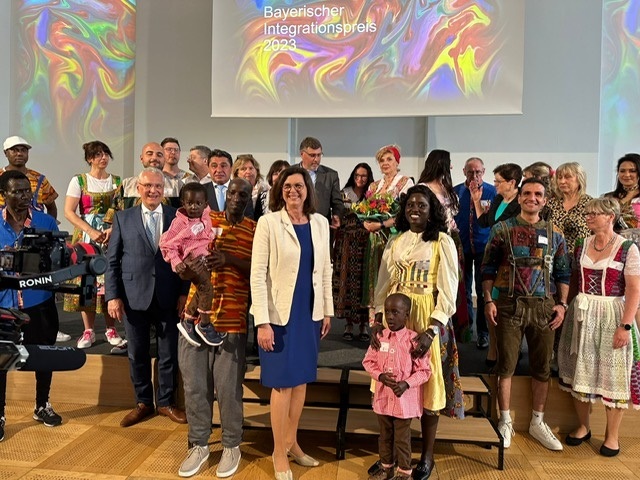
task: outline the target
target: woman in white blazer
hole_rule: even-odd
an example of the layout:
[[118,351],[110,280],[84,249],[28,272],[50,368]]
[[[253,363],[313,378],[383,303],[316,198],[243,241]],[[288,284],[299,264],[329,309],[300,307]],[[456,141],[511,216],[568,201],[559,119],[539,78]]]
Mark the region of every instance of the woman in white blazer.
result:
[[316,380],[319,342],[330,331],[330,318],[333,314],[329,226],[326,218],[315,213],[315,194],[313,184],[307,171],[297,165],[283,171],[271,191],[270,208],[272,212],[259,218],[254,238],[251,272],[252,313],[258,333],[258,341],[261,366],[261,384],[271,388],[271,421],[274,439],[273,461],[276,479],[287,480],[293,478],[288,461],[288,454],[300,465],[312,467],[320,463],[303,452],[297,441],[297,430],[306,395],[306,384]]

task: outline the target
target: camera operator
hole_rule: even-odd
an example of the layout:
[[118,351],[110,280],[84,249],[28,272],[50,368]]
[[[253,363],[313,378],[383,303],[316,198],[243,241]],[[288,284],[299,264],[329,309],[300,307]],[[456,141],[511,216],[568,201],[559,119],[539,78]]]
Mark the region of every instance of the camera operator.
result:
[[[21,245],[25,228],[35,228],[54,231],[58,230],[55,219],[49,215],[31,209],[32,192],[29,180],[22,172],[11,170],[0,175],[0,195],[5,199],[5,207],[0,209],[0,248],[17,247]],[[0,290],[0,307],[19,309],[30,316],[30,323],[23,325],[23,345],[54,345],[59,326],[59,320],[54,298],[52,293],[47,290]],[[36,384],[36,400],[33,419],[41,422],[50,427],[62,424],[62,418],[56,413],[48,402],[52,376],[52,372],[35,372]],[[7,371],[1,370],[0,375],[0,441],[4,438]]]

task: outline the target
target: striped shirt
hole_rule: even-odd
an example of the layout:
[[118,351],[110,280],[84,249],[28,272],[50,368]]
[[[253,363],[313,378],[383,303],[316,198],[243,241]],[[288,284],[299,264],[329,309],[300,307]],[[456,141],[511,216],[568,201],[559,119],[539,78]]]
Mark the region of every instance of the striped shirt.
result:
[[[395,332],[385,328],[380,339],[381,348],[377,351],[369,347],[363,361],[364,368],[376,382],[373,403],[373,409],[376,414],[405,419],[421,417],[423,410],[423,390],[422,385],[428,381],[431,375],[430,361],[430,351],[422,358],[415,359],[411,358],[412,342],[417,333],[405,327]],[[396,382],[405,381],[410,386],[400,397],[396,397],[392,389],[377,380],[382,373],[390,373],[394,375]]]
[[[214,293],[211,310],[211,321],[218,332],[237,333],[247,333],[247,321],[249,294],[249,274],[244,275],[234,267],[226,266],[212,272],[211,279],[214,289]],[[212,211],[210,215],[213,229],[217,234],[215,242],[215,250],[234,256],[242,260],[250,261],[256,222],[246,216],[239,224],[231,225],[225,217],[225,212]],[[187,305],[196,291],[196,287],[192,283],[187,301]]]

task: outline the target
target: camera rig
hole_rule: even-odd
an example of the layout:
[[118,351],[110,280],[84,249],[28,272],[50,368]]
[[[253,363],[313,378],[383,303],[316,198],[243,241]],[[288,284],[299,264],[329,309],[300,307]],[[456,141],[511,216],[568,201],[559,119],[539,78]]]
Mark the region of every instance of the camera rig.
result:
[[[98,246],[91,244],[81,243],[70,245],[66,243],[67,233],[27,228],[24,233],[22,245],[16,248],[0,250],[0,290],[14,290],[37,289],[80,295],[80,305],[91,305],[96,292],[96,278],[107,270],[107,262]],[[20,345],[21,337],[20,327],[29,321],[29,317],[19,310],[0,308],[0,369],[16,368],[16,364],[24,363],[30,354]]]

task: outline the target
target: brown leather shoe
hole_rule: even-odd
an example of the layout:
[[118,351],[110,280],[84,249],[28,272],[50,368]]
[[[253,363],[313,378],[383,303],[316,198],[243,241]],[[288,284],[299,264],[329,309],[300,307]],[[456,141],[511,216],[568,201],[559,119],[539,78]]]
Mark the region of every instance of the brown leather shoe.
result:
[[160,415],[168,417],[171,420],[176,423],[183,424],[187,423],[186,413],[182,410],[181,410],[176,407],[172,406],[166,406],[162,407],[158,407],[156,412]]
[[120,423],[120,427],[128,427],[136,424],[148,417],[154,413],[154,409],[153,405],[146,405],[143,403],[138,403],[135,408],[124,417]]

